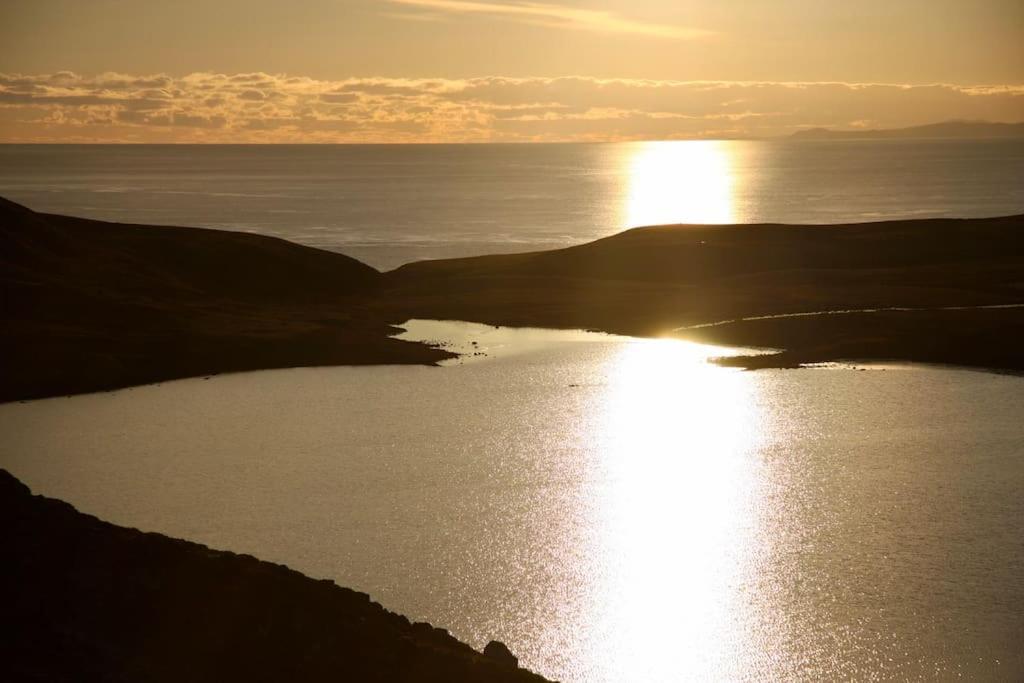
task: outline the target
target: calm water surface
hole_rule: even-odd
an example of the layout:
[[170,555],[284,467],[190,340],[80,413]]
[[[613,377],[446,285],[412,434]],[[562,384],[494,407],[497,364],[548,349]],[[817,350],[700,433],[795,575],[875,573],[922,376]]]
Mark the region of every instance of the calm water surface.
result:
[[263,557],[368,592],[387,607],[445,627],[476,646],[500,637],[533,669],[566,681],[969,679],[1020,680],[1024,672],[1024,542],[1024,378],[930,367],[745,372],[708,365],[704,358],[729,351],[680,342],[420,321],[409,324],[408,339],[449,339],[455,346],[487,354],[445,367],[386,367],[284,370],[189,380],[110,393],[0,406],[0,463],[40,493],[60,497],[102,518]]
[[259,232],[346,253],[385,270],[413,260],[554,248],[590,241],[639,225],[675,223],[828,223],[939,216],[975,217],[1024,213],[1024,140],[946,141],[733,142],[703,141],[549,145],[245,146],[122,146],[0,145],[0,194],[37,210],[126,222],[189,225]]

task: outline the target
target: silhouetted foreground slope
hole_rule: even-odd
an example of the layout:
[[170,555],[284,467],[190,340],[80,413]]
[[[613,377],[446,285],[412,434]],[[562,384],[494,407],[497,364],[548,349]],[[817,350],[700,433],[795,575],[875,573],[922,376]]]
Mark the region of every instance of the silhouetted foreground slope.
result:
[[4,367],[0,401],[91,391],[221,372],[297,366],[384,363],[433,363],[449,353],[389,338],[394,326],[412,317],[456,319],[503,325],[585,328],[640,335],[678,334],[704,341],[788,349],[785,355],[740,362],[755,367],[839,359],[896,359],[940,362],[1007,370],[1024,370],[1024,310],[894,312],[754,321],[676,332],[677,328],[731,319],[806,312],[895,307],[926,308],[1024,303],[1024,217],[959,220],[925,220],[818,226],[786,225],[670,226],[635,229],[587,244],[555,251],[419,262],[383,274],[348,257],[262,236],[203,229],[123,225],[41,214],[0,199],[0,282],[5,326],[0,341]]
[[442,631],[389,612],[363,594],[304,576],[283,566],[159,535],[115,526],[78,512],[67,503],[34,495],[5,470],[0,470],[0,543],[5,555],[0,567],[0,602],[3,606],[4,637],[0,639],[0,677],[5,681],[213,682],[230,681],[419,681],[540,682],[544,679],[497,657],[485,656]]

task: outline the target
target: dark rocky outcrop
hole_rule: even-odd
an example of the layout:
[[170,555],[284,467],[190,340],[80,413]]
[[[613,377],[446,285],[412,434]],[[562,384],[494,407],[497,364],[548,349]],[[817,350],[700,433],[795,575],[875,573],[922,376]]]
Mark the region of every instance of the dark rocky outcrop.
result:
[[34,495],[7,472],[0,469],[0,605],[3,611],[3,636],[0,640],[0,681],[214,682],[237,681],[419,681],[540,682],[545,679],[517,667],[506,647],[502,657],[482,654],[429,624],[414,624],[371,601],[367,595],[303,576],[283,566],[159,535],[111,525],[79,512],[66,503]]
[[502,665],[514,668],[518,666],[518,660],[504,643],[497,641],[490,641],[483,650],[483,654]]

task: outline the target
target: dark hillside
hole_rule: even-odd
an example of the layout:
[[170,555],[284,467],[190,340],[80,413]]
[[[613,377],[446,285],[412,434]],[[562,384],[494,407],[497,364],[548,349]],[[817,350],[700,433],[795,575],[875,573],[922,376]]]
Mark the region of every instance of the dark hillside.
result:
[[0,670],[4,681],[212,682],[229,681],[419,681],[540,682],[545,680],[499,658],[481,654],[441,630],[387,611],[364,594],[306,577],[286,567],[176,539],[107,524],[60,501],[34,495],[5,470],[0,470],[0,545],[5,551],[0,569],[0,598],[4,607],[5,636],[0,641]]

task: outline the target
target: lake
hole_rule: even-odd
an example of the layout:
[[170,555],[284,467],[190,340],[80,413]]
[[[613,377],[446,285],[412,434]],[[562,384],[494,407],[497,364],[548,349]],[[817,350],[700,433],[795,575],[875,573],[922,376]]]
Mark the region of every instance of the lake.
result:
[[1024,140],[882,141],[696,141],[587,144],[477,145],[199,145],[0,145],[0,194],[36,210],[124,222],[199,226],[264,233],[348,254],[384,270],[415,260],[557,248],[594,240],[634,226],[675,223],[832,223],[930,217],[979,217],[1024,213]]
[[0,464],[33,488],[107,520],[259,556],[369,593],[388,608],[448,629],[478,648],[494,637],[506,642],[528,668],[564,681],[927,679],[1020,679],[1024,672],[1024,546],[1024,378],[930,366],[894,365],[745,372],[708,364],[707,357],[736,352],[669,339],[638,339],[575,331],[512,330],[465,323],[410,321],[404,338],[441,341],[472,354],[442,367],[344,367],[268,371],[186,380],[105,393],[0,406]]

